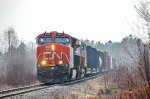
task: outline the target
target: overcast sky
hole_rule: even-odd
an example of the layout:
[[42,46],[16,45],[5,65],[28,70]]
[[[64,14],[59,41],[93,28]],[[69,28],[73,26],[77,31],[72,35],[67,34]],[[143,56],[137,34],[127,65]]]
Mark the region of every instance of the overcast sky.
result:
[[10,26],[14,28],[19,37],[24,39],[28,41],[34,41],[36,36],[41,33],[45,31],[49,32],[52,31],[56,31],[60,32],[64,31],[69,34],[75,37],[80,39],[84,39],[88,38],[88,39],[102,42],[106,42],[109,40],[116,41],[114,42],[119,41],[124,37],[130,34],[131,32],[128,27],[127,25],[127,21],[131,24],[133,24],[136,18],[136,13],[132,4],[131,0],[0,0],[0,33],[1,33]]

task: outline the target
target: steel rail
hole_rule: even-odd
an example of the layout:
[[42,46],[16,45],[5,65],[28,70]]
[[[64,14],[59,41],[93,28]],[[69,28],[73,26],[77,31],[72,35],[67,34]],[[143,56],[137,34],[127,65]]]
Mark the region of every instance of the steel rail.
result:
[[74,80],[69,81],[71,82],[67,82],[60,84],[47,85],[42,83],[41,84],[37,84],[29,86],[15,88],[6,90],[0,91],[0,99],[3,98],[5,98],[17,95],[26,93],[38,90],[44,89],[55,86],[62,86],[75,84],[87,81],[87,80],[94,79],[100,76],[101,75],[98,75],[90,77]]
[[15,88],[6,90],[0,91],[0,98],[4,98],[12,96],[19,94],[20,94],[33,91],[35,90],[39,90],[37,89],[41,90],[40,89],[48,87],[49,86],[43,86],[46,84],[36,84],[34,85],[33,85],[22,87]]

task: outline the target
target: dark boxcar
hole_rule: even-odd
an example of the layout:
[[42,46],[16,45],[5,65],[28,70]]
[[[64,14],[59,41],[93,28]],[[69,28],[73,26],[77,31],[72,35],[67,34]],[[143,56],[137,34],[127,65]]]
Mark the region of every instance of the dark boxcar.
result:
[[96,53],[96,61],[95,59],[96,63],[97,68],[96,66],[97,69],[97,72],[99,72],[100,65],[101,63],[99,59],[100,55],[98,51]]
[[98,65],[96,64],[98,64],[97,51],[95,48],[92,48],[92,53],[93,51],[92,55],[93,54],[92,58],[93,56],[92,61],[93,65],[92,63],[93,68],[92,66],[93,69],[93,72],[96,73],[98,69]]
[[92,47],[91,46],[87,46],[86,48],[87,56],[87,74],[92,74],[93,66],[92,67],[93,63],[93,54]]
[[91,47],[92,46],[88,46],[86,47],[87,57],[87,66],[88,70],[91,70],[91,74],[93,71],[93,73],[97,72],[97,66],[98,62],[97,55],[97,50],[96,49]]
[[97,50],[94,48],[92,48],[92,55],[93,53],[92,58],[93,56],[92,60],[93,66],[92,64],[93,68],[97,68]]
[[92,68],[92,59],[93,61],[92,56],[92,47],[91,46],[87,46],[86,48],[87,56],[87,66],[88,68]]

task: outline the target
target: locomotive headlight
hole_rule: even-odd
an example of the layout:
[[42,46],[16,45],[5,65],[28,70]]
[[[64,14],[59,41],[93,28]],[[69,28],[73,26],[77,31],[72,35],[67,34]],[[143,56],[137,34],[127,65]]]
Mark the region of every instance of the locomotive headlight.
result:
[[51,47],[52,51],[56,50],[55,49],[55,45],[52,44]]
[[42,60],[41,63],[42,65],[46,65],[46,61],[44,60]]
[[61,59],[59,62],[59,65],[62,65],[63,63],[63,61]]

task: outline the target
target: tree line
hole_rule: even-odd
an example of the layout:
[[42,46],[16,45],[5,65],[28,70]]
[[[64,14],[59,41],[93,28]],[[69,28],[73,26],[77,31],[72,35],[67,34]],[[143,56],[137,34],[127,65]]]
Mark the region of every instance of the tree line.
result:
[[1,85],[16,86],[28,85],[29,84],[35,83],[36,79],[36,74],[35,76],[36,70],[35,63],[36,53],[34,44],[32,42],[30,43],[25,43],[25,42],[20,40],[15,32],[14,28],[10,27],[4,31],[1,35],[1,39],[0,42],[1,44],[0,49],[1,47],[0,54],[0,83]]

